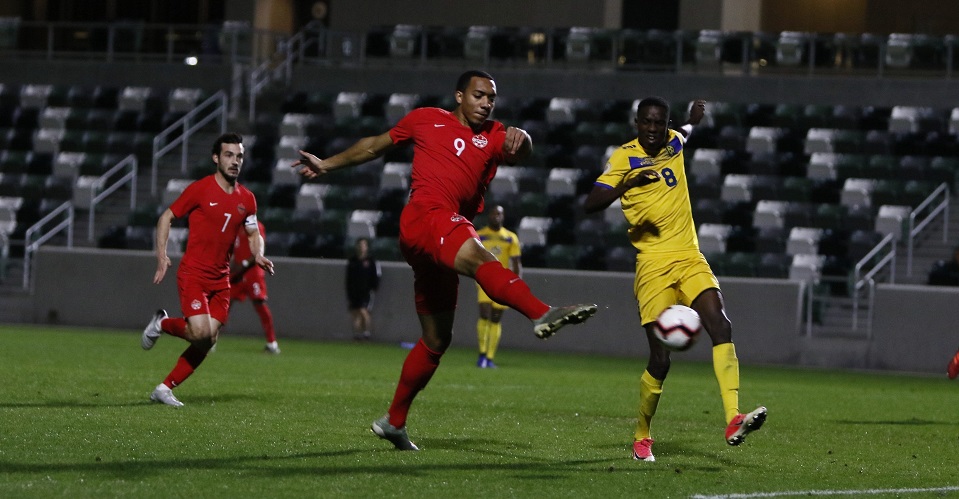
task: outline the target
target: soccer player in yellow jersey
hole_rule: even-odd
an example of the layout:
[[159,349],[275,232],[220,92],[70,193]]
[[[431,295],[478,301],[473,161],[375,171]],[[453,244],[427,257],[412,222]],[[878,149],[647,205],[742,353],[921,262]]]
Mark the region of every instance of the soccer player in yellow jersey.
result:
[[[480,240],[485,248],[491,252],[504,267],[510,269],[517,275],[521,275],[521,245],[517,234],[503,227],[505,214],[503,206],[495,206],[490,212],[487,226],[477,231]],[[479,356],[477,362],[477,368],[497,368],[493,360],[500,340],[502,328],[501,321],[503,313],[507,307],[494,301],[477,285],[479,308],[479,318],[477,328]]]
[[618,198],[629,224],[628,237],[638,251],[634,286],[641,322],[645,329],[650,351],[647,367],[640,380],[640,399],[638,421],[634,436],[633,457],[639,460],[654,461],[650,428],[670,366],[670,353],[653,335],[653,323],[664,309],[678,303],[692,307],[701,317],[703,326],[712,340],[714,372],[718,381],[727,426],[725,436],[728,445],[740,445],[747,434],[760,428],[766,418],[766,407],[760,407],[747,414],[740,413],[738,405],[739,367],[731,335],[731,324],[726,315],[718,282],[699,249],[684,169],[683,146],[694,125],[700,122],[705,112],[705,100],[697,100],[692,105],[687,123],[675,130],[669,128],[670,107],[663,98],[649,97],[639,102],[635,121],[638,137],[615,150],[583,205],[587,213],[603,210]]

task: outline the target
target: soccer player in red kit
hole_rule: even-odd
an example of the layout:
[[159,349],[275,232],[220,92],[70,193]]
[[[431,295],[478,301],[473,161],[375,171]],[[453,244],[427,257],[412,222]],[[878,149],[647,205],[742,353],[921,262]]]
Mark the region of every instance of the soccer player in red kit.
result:
[[188,217],[190,232],[186,248],[177,272],[177,285],[183,317],[170,318],[164,310],[159,310],[144,330],[140,345],[146,350],[152,349],[162,332],[182,338],[190,343],[166,378],[151,394],[151,400],[175,407],[184,405],[173,395],[172,390],[186,380],[202,362],[215,343],[221,326],[226,323],[230,304],[229,265],[236,237],[242,230],[247,236],[255,265],[273,274],[273,263],[263,255],[263,240],[257,228],[255,196],[237,182],[244,158],[242,136],[228,132],[217,138],[212,147],[212,159],[216,166],[215,173],[191,183],[160,217],[156,229],[156,248],[157,266],[153,282],[159,285],[172,263],[166,252],[171,222],[176,218]]
[[500,163],[514,164],[527,158],[532,149],[531,139],[525,131],[489,119],[497,96],[495,83],[490,75],[481,71],[468,71],[459,77],[455,90],[456,108],[452,111],[435,108],[414,109],[385,134],[363,138],[342,152],[324,160],[301,150],[302,158],[292,164],[306,178],[314,178],[340,168],[357,165],[381,156],[394,147],[410,144],[414,147],[409,202],[401,213],[399,243],[405,259],[413,269],[416,310],[421,323],[422,337],[406,357],[389,412],[371,425],[373,432],[402,450],[418,450],[407,435],[406,422],[409,409],[415,397],[428,383],[451,341],[458,287],[458,274],[473,278],[493,300],[517,310],[534,322],[534,335],[546,339],[566,324],[582,322],[595,313],[598,307],[591,304],[551,307],[536,298],[522,279],[501,264],[481,243],[471,221],[483,208],[484,194]]
[[[245,233],[237,235],[234,245],[233,263],[230,276],[231,290],[231,308],[234,301],[244,302],[248,296],[260,320],[266,340],[264,351],[274,354],[279,354],[280,350],[277,344],[272,313],[267,303],[268,299],[265,278],[265,271],[255,264],[255,260],[251,251],[249,240]],[[258,220],[257,224],[260,237],[265,240],[265,226]]]

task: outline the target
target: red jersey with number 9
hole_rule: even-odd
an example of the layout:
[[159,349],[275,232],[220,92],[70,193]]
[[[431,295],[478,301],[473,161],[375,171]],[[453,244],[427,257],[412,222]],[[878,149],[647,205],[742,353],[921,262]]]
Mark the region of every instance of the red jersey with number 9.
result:
[[233,251],[235,239],[245,225],[256,228],[256,201],[252,192],[237,183],[232,193],[225,192],[217,183],[214,174],[191,183],[171,205],[170,209],[177,219],[188,215],[189,233],[186,249],[177,272],[206,280],[228,280],[229,264]]
[[462,124],[452,112],[437,108],[419,108],[410,112],[389,131],[394,144],[404,144],[412,142],[414,149],[411,179],[411,201],[438,204],[462,215],[471,220],[483,207],[483,197],[499,163],[504,161],[503,146],[505,139],[505,126],[499,122],[488,119],[477,133],[467,126]]

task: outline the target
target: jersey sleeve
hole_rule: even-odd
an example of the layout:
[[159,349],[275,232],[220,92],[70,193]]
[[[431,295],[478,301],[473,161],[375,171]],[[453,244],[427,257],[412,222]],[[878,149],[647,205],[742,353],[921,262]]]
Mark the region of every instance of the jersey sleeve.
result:
[[511,232],[512,244],[510,244],[508,251],[508,255],[510,258],[519,257],[521,256],[521,247],[522,245],[516,233]]
[[605,167],[604,171],[597,179],[593,184],[606,189],[611,189],[617,186],[622,182],[623,178],[629,169],[626,156],[622,149],[617,149],[610,157]]
[[420,120],[420,114],[417,110],[413,110],[402,118],[394,127],[389,130],[389,134],[395,145],[406,143],[412,140],[413,136],[414,125]]
[[259,231],[257,216],[256,217],[257,211],[256,199],[252,192],[247,190],[247,195],[250,205],[252,208],[249,212],[244,221],[244,226],[249,232],[251,229]]
[[199,203],[199,193],[201,189],[201,182],[195,181],[188,186],[169,207],[175,218],[181,218],[187,215],[194,209],[198,207]]

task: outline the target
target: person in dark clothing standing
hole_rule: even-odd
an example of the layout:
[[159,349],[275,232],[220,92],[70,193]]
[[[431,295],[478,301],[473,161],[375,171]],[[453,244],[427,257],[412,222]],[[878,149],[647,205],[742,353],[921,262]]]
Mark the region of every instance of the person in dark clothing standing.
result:
[[381,273],[380,265],[369,253],[369,239],[360,237],[355,244],[355,254],[348,259],[346,275],[346,288],[348,305],[352,320],[352,328],[354,340],[361,341],[369,340],[372,335],[372,321],[370,313],[372,309],[374,292],[378,289]]

